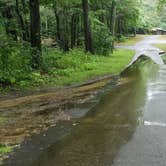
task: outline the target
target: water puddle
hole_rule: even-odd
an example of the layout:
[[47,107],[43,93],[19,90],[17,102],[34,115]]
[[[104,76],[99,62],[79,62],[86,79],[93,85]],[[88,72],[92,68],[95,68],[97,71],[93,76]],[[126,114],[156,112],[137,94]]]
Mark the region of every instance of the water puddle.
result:
[[144,125],[147,126],[153,126],[166,127],[166,123],[155,122],[145,121],[144,120]]

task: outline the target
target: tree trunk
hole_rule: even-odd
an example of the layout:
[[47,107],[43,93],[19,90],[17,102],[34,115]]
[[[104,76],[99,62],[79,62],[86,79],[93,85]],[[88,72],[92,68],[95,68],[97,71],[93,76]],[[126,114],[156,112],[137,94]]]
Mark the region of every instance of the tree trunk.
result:
[[[65,30],[63,29],[67,28],[64,26],[66,26],[65,22],[63,23],[61,22],[65,21],[63,20],[64,18],[63,14],[61,12],[57,13],[56,10],[55,6],[54,9],[55,7],[54,11],[56,19],[56,29],[57,27],[56,32],[57,30],[56,36],[58,43],[61,49],[65,50],[63,51],[67,51],[69,50],[68,46],[68,42],[65,37]],[[63,24],[63,28],[62,29],[62,24]]]
[[32,57],[32,66],[33,68],[38,69],[40,67],[41,63],[41,44],[40,27],[40,17],[39,4],[39,0],[29,0],[30,4],[30,20],[31,24],[30,28],[31,40],[31,45],[34,49]]
[[60,40],[61,42],[61,34],[60,21],[59,16],[55,10],[56,23],[56,28],[57,34],[56,32],[56,37],[59,43]]
[[[111,16],[110,29],[111,32],[114,39],[115,37],[115,32],[116,18],[116,4],[115,0],[112,1],[111,12]],[[113,49],[114,47],[114,40],[113,38],[112,46]]]
[[83,10],[84,27],[85,43],[86,51],[89,52],[94,53],[93,44],[92,37],[91,28],[89,20],[89,16],[88,12],[89,14],[89,9],[88,0],[82,0]]
[[117,24],[118,38],[120,39],[122,35],[122,20],[120,16],[117,20]]
[[26,7],[26,3],[28,2],[24,2],[27,0],[21,0],[22,5],[22,9],[24,16],[23,15],[24,21],[24,25],[26,33],[27,41],[31,42],[30,41],[30,33],[29,24],[26,18],[26,16],[29,12],[27,8]]
[[22,15],[20,13],[19,8],[19,4],[18,0],[16,0],[16,12],[18,16],[20,25],[21,27],[22,33],[22,37],[24,41],[27,41],[26,31],[24,21]]
[[77,29],[77,15],[73,14],[71,20],[71,48],[74,48],[76,45]]
[[137,33],[136,27],[133,28],[134,32],[134,37],[136,37]]

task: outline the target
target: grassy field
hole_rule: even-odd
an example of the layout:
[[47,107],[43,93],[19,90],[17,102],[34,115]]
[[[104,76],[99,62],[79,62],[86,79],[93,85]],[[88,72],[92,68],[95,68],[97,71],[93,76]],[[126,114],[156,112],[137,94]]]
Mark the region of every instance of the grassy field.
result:
[[46,84],[59,85],[66,85],[83,82],[94,77],[101,76],[107,74],[119,74],[124,68],[131,60],[134,54],[134,51],[123,49],[118,49],[120,50],[115,50],[113,54],[108,56],[93,55],[87,54],[79,50],[72,51],[70,52],[65,56],[56,61],[55,68],[55,69],[50,71],[48,75],[45,75],[43,79]]
[[133,45],[142,40],[143,40],[146,35],[137,35],[136,37],[132,37],[128,38],[125,42],[116,43],[116,45],[124,46],[128,46]]
[[134,51],[125,49],[120,49],[114,50],[114,53],[106,56],[101,55],[97,55],[87,54],[81,49],[76,49],[72,50],[67,53],[62,52],[52,48],[43,52],[43,66],[44,70],[36,71],[29,73],[28,78],[18,80],[14,85],[5,89],[2,86],[1,91],[5,92],[11,89],[14,90],[29,89],[33,88],[34,89],[39,87],[60,86],[75,84],[81,83],[89,80],[96,77],[101,76],[108,74],[118,74],[124,69],[126,65],[128,65],[135,53]]
[[166,44],[155,44],[156,47],[162,49],[160,50],[166,51]]

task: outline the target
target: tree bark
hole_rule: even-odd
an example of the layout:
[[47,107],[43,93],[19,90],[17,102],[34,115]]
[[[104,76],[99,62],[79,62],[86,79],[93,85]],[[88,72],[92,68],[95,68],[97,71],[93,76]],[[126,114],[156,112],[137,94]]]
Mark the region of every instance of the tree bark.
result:
[[26,18],[26,16],[29,12],[26,6],[27,1],[26,3],[25,1],[27,0],[21,0],[23,14],[24,16],[23,15],[24,21],[24,25],[26,33],[27,41],[31,42],[30,41],[30,33],[29,24]]
[[71,20],[71,48],[74,48],[76,45],[77,29],[77,15],[73,14]]
[[83,11],[84,27],[85,44],[86,50],[87,52],[91,52],[92,54],[94,53],[93,42],[92,36],[90,23],[89,18],[89,9],[88,0],[82,0]]
[[39,4],[39,0],[29,0],[30,4],[30,20],[31,24],[30,28],[31,40],[31,45],[34,49],[36,51],[33,51],[32,60],[32,67],[36,69],[38,69],[40,67],[41,63],[41,44],[40,27],[40,17]]
[[59,16],[55,10],[56,23],[56,28],[57,34],[56,32],[56,37],[59,43],[60,40],[61,42],[61,34],[60,21]]
[[[114,38],[115,38],[115,32],[116,18],[116,4],[115,0],[112,0],[111,13],[111,17],[110,26],[110,30],[112,34],[113,38]],[[113,49],[114,47],[114,39],[113,39],[112,46]]]
[[117,37],[120,39],[122,35],[122,18],[120,16],[117,20],[117,32],[118,30],[117,35],[118,33]]
[[[56,19],[56,26],[57,30],[56,28],[57,34],[56,32],[56,37],[58,41],[58,43],[61,49],[65,50],[63,51],[67,51],[69,50],[67,38],[66,40],[65,35],[66,24],[63,19],[64,19],[64,15],[60,12],[58,13],[56,12],[56,8],[54,7],[55,8],[54,11]],[[62,29],[62,25],[63,23],[63,27]]]
[[19,4],[18,0],[16,0],[16,12],[18,16],[20,25],[21,27],[22,33],[22,37],[24,41],[27,41],[26,30],[23,18],[19,10]]

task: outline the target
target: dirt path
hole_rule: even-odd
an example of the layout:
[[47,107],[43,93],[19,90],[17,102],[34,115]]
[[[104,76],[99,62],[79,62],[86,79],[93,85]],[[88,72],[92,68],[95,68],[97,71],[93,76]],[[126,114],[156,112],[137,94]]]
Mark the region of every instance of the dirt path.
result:
[[6,144],[11,145],[20,144],[25,138],[29,137],[33,134],[37,134],[44,130],[47,130],[50,126],[55,126],[58,121],[63,120],[70,120],[72,117],[67,110],[72,108],[77,105],[82,105],[86,103],[90,102],[103,87],[111,80],[117,80],[116,76],[105,76],[89,82],[80,86],[66,88],[56,89],[43,93],[44,92],[31,95],[20,97],[8,99],[0,99],[0,117],[2,120],[0,123],[0,144]]

